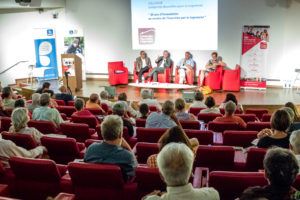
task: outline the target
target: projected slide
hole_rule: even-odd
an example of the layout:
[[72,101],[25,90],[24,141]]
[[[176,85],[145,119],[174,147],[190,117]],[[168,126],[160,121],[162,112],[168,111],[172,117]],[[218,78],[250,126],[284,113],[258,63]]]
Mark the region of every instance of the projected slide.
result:
[[189,50],[216,50],[218,41],[218,0],[131,0],[132,33],[132,43],[133,49],[166,49]]

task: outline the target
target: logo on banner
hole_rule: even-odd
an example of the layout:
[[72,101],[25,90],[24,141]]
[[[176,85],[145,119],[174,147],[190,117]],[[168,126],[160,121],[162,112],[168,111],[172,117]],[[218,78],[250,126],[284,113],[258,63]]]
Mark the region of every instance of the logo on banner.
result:
[[267,43],[265,42],[261,42],[260,45],[260,49],[267,49]]
[[47,29],[47,36],[53,36],[53,29]]

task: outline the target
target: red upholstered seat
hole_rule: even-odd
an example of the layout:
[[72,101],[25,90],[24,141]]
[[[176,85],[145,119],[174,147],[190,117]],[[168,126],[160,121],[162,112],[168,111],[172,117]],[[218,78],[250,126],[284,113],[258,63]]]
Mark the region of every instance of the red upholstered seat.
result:
[[75,123],[64,123],[60,124],[60,129],[62,133],[68,137],[76,139],[77,142],[84,142],[88,139],[98,139],[98,135],[94,133],[96,133],[95,129],[90,129],[88,125],[87,124]]
[[138,163],[143,164],[145,164],[147,161],[148,157],[154,154],[160,153],[159,152],[159,147],[157,143],[152,143],[138,142],[135,147],[136,149],[136,154],[138,162]]
[[5,168],[5,167],[0,160],[0,184],[10,184],[8,185],[13,186],[14,175],[10,168]]
[[37,143],[32,136],[33,135],[28,134],[10,133],[6,132],[2,132],[2,134],[1,134],[3,139],[10,140],[16,144],[16,145],[24,148],[28,150],[30,150],[38,146]]
[[187,136],[191,139],[191,138],[195,138],[198,139],[199,143],[199,144],[204,145],[213,145],[214,141],[213,140],[214,135],[212,131],[208,131],[194,130],[184,130]]
[[262,115],[261,122],[270,122],[271,118],[272,115],[270,114],[265,113]]
[[258,119],[255,114],[235,114],[235,116],[237,116],[243,119],[246,123],[249,122],[253,122],[257,120]]
[[101,112],[103,111],[97,108],[84,108],[89,111],[94,115],[102,115],[105,113]]
[[84,163],[69,163],[68,168],[72,181],[75,195],[77,200],[114,200],[118,199],[131,200],[136,198],[136,184],[130,182],[126,183],[124,182],[120,167],[113,165],[94,164]]
[[109,111],[109,108],[107,104],[105,103],[101,103],[101,106],[104,111],[107,112]]
[[230,146],[237,146],[246,148],[250,146],[252,146],[252,141],[257,138],[258,131],[225,131],[223,134],[223,145]]
[[215,132],[223,132],[227,130],[240,130],[240,126],[236,123],[232,122],[209,122],[208,125],[208,130],[211,130]]
[[214,188],[218,191],[220,195],[220,199],[225,200],[232,200],[238,198],[245,189],[252,186],[263,186],[268,184],[268,183],[264,176],[264,173],[260,172],[236,172],[214,171],[216,172],[211,172],[209,175],[209,187],[213,187]]
[[142,142],[157,143],[159,139],[167,130],[168,129],[162,129],[144,128],[137,128],[136,130],[136,134],[137,140],[138,142]]
[[235,164],[234,166],[234,161],[235,151],[233,147],[225,146],[206,146],[200,145],[197,151],[195,162],[195,167],[205,167],[209,168],[210,171],[218,170],[222,170],[227,171],[234,170]]
[[58,131],[54,125],[53,122],[49,121],[40,121],[30,120],[28,123],[28,127],[33,127],[40,131],[41,133],[46,134],[57,133]]
[[[134,69],[133,74],[134,78],[134,82],[135,84],[138,79],[139,79],[137,74],[136,73],[136,60],[134,63]],[[144,73],[143,75],[145,78],[148,74],[149,76],[149,74],[152,70],[152,68],[150,68],[149,71]],[[143,82],[146,82],[144,83],[151,82],[152,81],[152,77],[151,77]]]
[[199,113],[197,116],[198,120],[203,121],[205,123],[207,123],[214,120],[214,119],[218,117],[222,117],[222,114],[206,113]]
[[[205,85],[210,87],[213,90],[220,90],[222,85],[223,70],[223,66],[218,66],[218,68],[213,72],[208,72],[208,76],[206,77],[205,78]],[[198,83],[200,86],[200,75],[201,71],[199,71]]]
[[13,109],[6,109],[6,111],[9,115],[10,117],[12,115]]
[[160,112],[160,110],[155,106],[149,106],[149,111],[152,112]]
[[[196,66],[196,62],[194,62],[194,66],[193,70],[190,70],[186,75],[186,81],[188,85],[193,85],[194,81]],[[175,80],[174,82],[178,84],[179,82],[179,76],[178,69],[176,66],[175,73]]]
[[247,114],[255,114],[259,120],[260,119],[261,119],[263,115],[264,114],[268,114],[268,110],[266,109],[248,109],[244,112]]
[[246,163],[245,165],[245,169],[243,170],[252,171],[257,171],[261,169],[264,169],[263,165],[263,161],[266,153],[267,151],[267,149],[259,148],[250,148],[247,153]]
[[70,100],[72,101],[68,101],[68,105],[70,106],[74,106],[74,100]]
[[36,199],[39,200],[46,199],[47,196],[54,196],[63,190],[71,189],[71,182],[67,179],[63,178],[67,170],[67,166],[57,166],[52,160],[32,159],[22,158],[16,157],[12,157],[9,161],[12,170],[15,175],[15,184],[14,193],[18,198],[34,200]]
[[222,84],[223,91],[240,91],[240,81],[241,67],[237,65],[236,70],[224,70]]
[[71,116],[75,111],[76,113],[76,110],[74,106],[58,106],[56,109],[61,113],[63,113],[67,115],[67,117],[71,117]]
[[60,106],[66,106],[65,101],[63,100],[55,100],[59,107]]
[[173,62],[172,60],[170,68],[165,69],[164,72],[165,73],[159,73],[157,76],[159,84],[160,83],[171,83],[171,79],[173,72]]
[[270,129],[271,127],[271,126],[270,122],[248,122],[247,124],[247,128],[246,128],[247,130],[258,131],[258,132],[266,128]]
[[109,80],[110,85],[124,84],[128,84],[128,69],[125,67],[124,66],[123,61],[119,61],[117,62],[108,62],[108,66]]
[[90,129],[91,128],[96,129],[96,127],[99,123],[96,118],[97,117],[91,116],[74,116],[73,114],[72,118],[72,122],[77,123],[83,123],[88,125]]
[[166,191],[166,185],[161,178],[158,169],[139,166],[136,170],[136,178],[138,194],[138,199],[140,199],[144,196],[154,191],[155,190]]
[[136,120],[136,127],[145,127],[146,123],[146,119],[142,119],[138,118]]
[[96,143],[101,143],[102,141],[102,140],[88,139],[85,141],[85,145],[87,149],[91,144]]
[[182,124],[183,129],[189,129],[200,130],[200,125],[199,121],[185,120],[180,120],[181,126]]
[[72,161],[75,159],[80,159],[84,157],[84,151],[85,147],[83,143],[76,143],[76,140],[73,138],[57,138],[45,136],[41,138],[41,144],[46,147],[48,151],[48,155],[49,155],[51,159],[60,164],[67,164],[67,163]]
[[1,130],[0,128],[1,132],[4,131],[8,131],[11,125],[11,118],[7,117],[1,117]]
[[204,108],[191,107],[189,110],[189,114],[190,113],[196,116],[199,114],[201,110],[206,109]]
[[300,190],[300,175],[297,175],[297,177],[294,183],[293,182],[293,187],[294,187],[298,190]]

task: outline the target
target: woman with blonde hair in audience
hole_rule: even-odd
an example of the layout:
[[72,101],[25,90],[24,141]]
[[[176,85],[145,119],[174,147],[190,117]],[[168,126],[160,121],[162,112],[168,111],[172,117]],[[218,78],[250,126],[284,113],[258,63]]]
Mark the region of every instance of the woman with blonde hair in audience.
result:
[[175,102],[176,116],[178,119],[179,120],[196,120],[196,117],[192,114],[186,112],[185,105],[186,105],[184,99],[180,98],[177,98]]
[[285,107],[288,107],[292,109],[294,113],[294,117],[293,122],[300,122],[300,116],[298,111],[297,108],[294,103],[290,102],[287,102],[285,105]]
[[20,107],[21,108],[16,108],[12,113],[11,118],[12,122],[12,126],[10,127],[9,132],[13,133],[28,134],[32,135],[35,140],[39,145],[41,144],[40,139],[43,135],[42,133],[41,133],[36,129],[32,127],[28,127],[27,124],[29,120],[28,110],[26,108]]
[[[196,155],[197,150],[199,145],[199,141],[195,138],[189,139],[183,129],[177,126],[174,127],[169,129],[160,137],[160,138],[158,142],[159,146],[160,151],[161,150],[168,144],[173,142],[178,143],[182,143],[187,145],[194,153]],[[150,156],[149,156],[147,160],[147,166],[151,168],[157,168],[157,162],[156,162],[158,154],[154,154]]]

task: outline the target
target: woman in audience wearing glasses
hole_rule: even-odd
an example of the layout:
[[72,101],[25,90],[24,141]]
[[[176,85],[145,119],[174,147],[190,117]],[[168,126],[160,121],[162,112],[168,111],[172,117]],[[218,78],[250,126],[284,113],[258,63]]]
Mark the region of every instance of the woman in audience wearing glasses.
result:
[[194,120],[192,121],[196,120],[196,118],[193,114],[187,113],[185,109],[185,104],[186,106],[184,99],[180,98],[177,98],[175,102],[176,116],[178,119],[179,120]]
[[241,104],[239,104],[237,100],[235,95],[231,93],[228,93],[226,96],[226,98],[223,103],[218,107],[221,109],[223,109],[224,108],[226,103],[229,101],[231,101],[235,103],[237,107],[238,110],[243,111],[243,108]]
[[285,148],[289,148],[289,136],[288,131],[290,127],[291,123],[291,117],[286,110],[282,109],[278,110],[272,115],[271,120],[271,129],[265,129],[259,132],[257,138],[258,136],[259,141],[258,142],[257,147],[262,148],[269,148],[275,146]]
[[[175,127],[168,129],[161,137],[158,142],[160,150],[161,150],[168,144],[173,142],[178,143],[182,143],[187,145],[194,153],[195,155],[199,145],[199,141],[195,138],[189,139],[182,128],[175,126]],[[159,154],[154,154],[150,156],[149,156],[147,160],[147,166],[151,168],[157,168],[157,155]]]
[[12,122],[12,126],[10,127],[9,132],[12,133],[28,134],[32,135],[35,140],[39,146],[41,144],[40,139],[44,135],[36,129],[32,127],[28,127],[27,124],[29,120],[28,110],[25,108],[21,107],[14,109],[14,110],[11,117]]
[[279,148],[269,149],[266,155],[263,162],[265,171],[265,177],[267,178],[269,185],[262,187],[251,187],[245,190],[241,196],[239,200],[252,200],[256,199],[269,200],[300,200],[300,192],[293,188],[292,185],[296,179],[297,173],[298,175],[299,167],[297,161],[294,155],[291,151],[285,149]]

